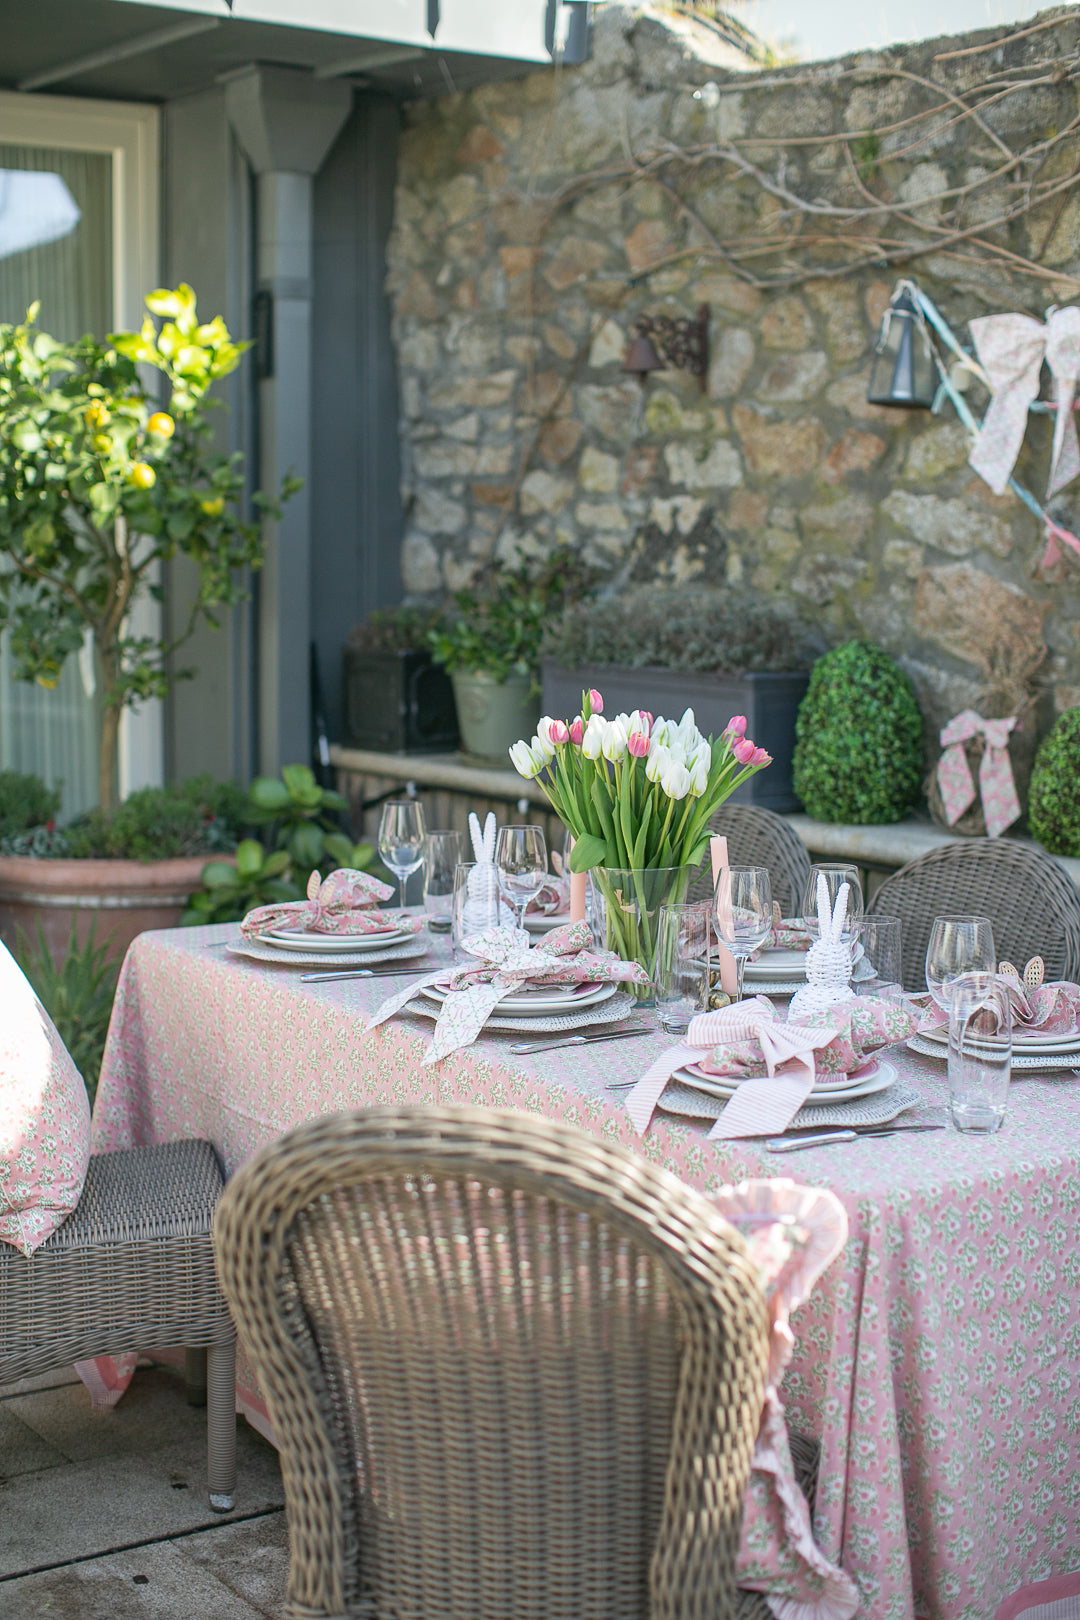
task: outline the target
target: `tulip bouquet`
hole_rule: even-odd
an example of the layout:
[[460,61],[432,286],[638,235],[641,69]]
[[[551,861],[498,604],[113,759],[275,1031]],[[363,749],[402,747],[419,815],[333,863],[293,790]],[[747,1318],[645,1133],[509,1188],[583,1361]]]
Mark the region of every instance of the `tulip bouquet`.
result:
[[703,737],[689,708],[678,723],[640,710],[605,720],[599,691],[583,692],[582,713],[571,721],[543,717],[530,744],[520,740],[510,751],[511,761],[521,776],[536,779],[574,839],[570,863],[572,872],[591,871],[605,902],[606,944],[627,959],[637,959],[649,968],[659,903],[684,899],[693,872],[709,849],[709,819],[740,784],[772,762],[771,756],[746,736],[747,720],[735,715],[718,739]]

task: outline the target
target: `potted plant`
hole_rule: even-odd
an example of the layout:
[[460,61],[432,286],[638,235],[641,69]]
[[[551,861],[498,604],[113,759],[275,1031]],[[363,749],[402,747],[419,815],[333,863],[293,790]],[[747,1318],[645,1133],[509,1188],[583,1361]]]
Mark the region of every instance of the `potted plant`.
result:
[[677,716],[690,707],[701,730],[719,735],[732,712],[746,717],[750,733],[768,750],[774,764],[767,773],[748,775],[730,795],[732,802],[757,804],[781,813],[799,808],[791,781],[796,716],[808,682],[808,671],[818,650],[812,631],[790,612],[757,596],[731,588],[642,587],[585,604],[571,603],[545,633],[541,659],[543,712],[553,715],[575,714],[583,690],[601,687],[610,711],[641,709]]
[[[118,735],[123,710],[166,693],[171,681],[194,672],[173,667],[174,655],[200,622],[241,598],[240,569],[258,567],[263,557],[259,524],[242,518],[243,459],[213,452],[207,395],[213,384],[235,368],[246,345],[234,343],[221,317],[200,323],[194,293],[186,284],[147,297],[148,314],[140,330],[63,343],[36,329],[37,303],[21,325],[0,324],[0,626],[8,628],[16,678],[54,685],[66,659],[90,638],[103,691],[98,804],[107,818],[115,808]],[[202,860],[195,854],[181,870],[175,862],[81,861],[14,856],[0,858],[0,899],[36,892],[46,899],[67,893],[95,906],[102,892],[121,891],[127,909],[155,891],[182,899],[196,884]],[[198,575],[193,608],[177,635],[163,639],[134,632],[130,615],[139,601],[161,589],[154,582],[161,565],[180,553],[191,559]],[[146,378],[156,370],[169,387],[168,409],[161,408]],[[256,505],[276,511],[276,503],[256,495]],[[286,479],[282,499],[298,485]]]
[[814,665],[807,694],[799,709],[793,783],[808,815],[818,820],[841,824],[892,824],[906,817],[919,800],[923,767],[923,721],[911,679],[883,649],[869,642],[853,640],[831,650]]
[[452,685],[446,670],[433,662],[430,635],[438,626],[440,613],[406,606],[375,611],[349,634],[344,651],[344,727],[347,746],[397,753],[454,750],[458,744],[458,726]]
[[516,566],[494,569],[479,586],[455,593],[456,616],[430,636],[434,659],[451,672],[463,749],[487,763],[505,764],[507,751],[522,733],[534,729],[539,716],[539,651],[545,628],[553,615],[588,591],[588,576],[583,564],[569,548],[561,547],[540,562],[519,559]]

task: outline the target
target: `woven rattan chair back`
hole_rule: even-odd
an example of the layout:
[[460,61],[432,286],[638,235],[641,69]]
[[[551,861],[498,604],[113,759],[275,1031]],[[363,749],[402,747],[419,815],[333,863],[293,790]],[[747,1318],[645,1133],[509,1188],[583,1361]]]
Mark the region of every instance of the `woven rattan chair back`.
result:
[[766,1355],[766,1308],[741,1239],[702,1197],[657,1168],[579,1131],[522,1115],[461,1108],[383,1108],[311,1122],[262,1152],[236,1175],[220,1202],[214,1232],[222,1286],[255,1364],[279,1441],[290,1528],[289,1615],[458,1620],[722,1620],[735,1614],[734,1568],[743,1495],[760,1411]]
[[[725,804],[710,819],[710,831],[727,837],[730,864],[741,866],[759,866],[768,868],[773,899],[780,904],[784,918],[801,915],[805,887],[811,865],[809,853],[795,831],[776,813],[761,807]],[[712,899],[711,869],[707,858],[699,875],[693,880],[688,898],[695,901]]]
[[925,956],[933,919],[941,914],[981,915],[991,918],[998,957],[1023,966],[1034,954],[1044,957],[1048,979],[1080,978],[1080,895],[1064,869],[1046,852],[1011,840],[972,839],[951,843],[931,850],[899,870],[883,883],[866,909],[872,914],[895,915],[902,921],[902,972],[905,991],[925,991]]

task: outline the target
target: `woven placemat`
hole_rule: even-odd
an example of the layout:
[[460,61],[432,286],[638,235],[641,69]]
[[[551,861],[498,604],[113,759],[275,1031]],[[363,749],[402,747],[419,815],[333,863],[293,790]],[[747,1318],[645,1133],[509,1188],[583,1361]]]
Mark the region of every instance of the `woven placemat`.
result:
[[[900,1083],[874,1095],[844,1103],[800,1109],[786,1129],[797,1130],[825,1127],[842,1128],[885,1124],[907,1110],[918,1107],[922,1100],[915,1088]],[[713,1121],[720,1117],[728,1100],[709,1096],[679,1082],[670,1082],[657,1105],[662,1112],[684,1117]]]
[[226,952],[279,967],[316,967],[331,971],[341,968],[356,968],[390,961],[415,959],[424,956],[428,949],[428,940],[419,937],[384,950],[370,949],[361,951],[335,952],[313,952],[278,949],[243,939],[226,944]]

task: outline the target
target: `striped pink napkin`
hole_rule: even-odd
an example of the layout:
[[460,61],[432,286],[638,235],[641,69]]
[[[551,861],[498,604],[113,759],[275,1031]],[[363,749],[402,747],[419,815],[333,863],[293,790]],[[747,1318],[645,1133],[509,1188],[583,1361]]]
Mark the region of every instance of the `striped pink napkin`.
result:
[[703,1055],[717,1045],[733,1041],[757,1040],[767,1069],[766,1076],[742,1080],[710,1132],[709,1139],[727,1139],[782,1134],[810,1094],[815,1078],[814,1051],[827,1045],[837,1035],[835,1029],[786,1024],[777,1019],[774,1006],[763,997],[755,997],[714,1012],[699,1015],[690,1022],[685,1041],[656,1060],[631,1090],[625,1105],[639,1136],[646,1134],[658,1102],[670,1078],[679,1069],[702,1060]]

